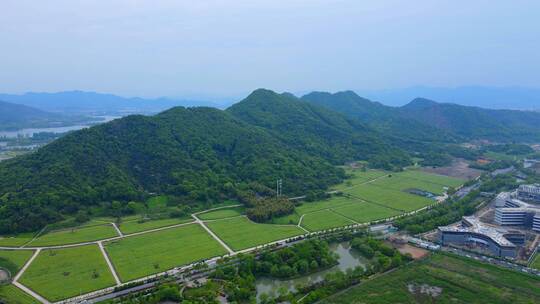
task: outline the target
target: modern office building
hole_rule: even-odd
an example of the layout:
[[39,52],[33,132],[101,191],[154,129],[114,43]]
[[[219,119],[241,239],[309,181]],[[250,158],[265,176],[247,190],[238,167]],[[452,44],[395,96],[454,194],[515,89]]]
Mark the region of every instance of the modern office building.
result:
[[520,185],[518,189],[517,190],[517,198],[521,200],[538,204],[540,204],[540,184],[534,184],[532,185]]
[[440,235],[440,240],[443,245],[457,245],[462,246],[466,245],[480,248],[489,252],[494,256],[508,258],[516,258],[518,246],[525,244],[525,235],[518,231],[512,231],[482,223],[476,218],[471,216],[469,217],[463,217],[461,223],[449,226],[439,227]]
[[527,203],[514,197],[519,197],[519,192],[511,193],[507,192],[499,194],[495,200],[495,223],[502,226],[521,226],[532,229],[534,231],[540,232],[540,205]]

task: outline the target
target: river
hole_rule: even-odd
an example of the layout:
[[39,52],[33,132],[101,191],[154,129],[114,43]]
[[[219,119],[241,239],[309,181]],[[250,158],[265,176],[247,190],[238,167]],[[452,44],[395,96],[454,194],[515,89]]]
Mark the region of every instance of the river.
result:
[[350,268],[354,268],[358,266],[364,267],[367,263],[365,258],[361,256],[358,252],[350,248],[350,244],[347,242],[342,242],[340,243],[334,243],[330,244],[330,250],[338,254],[338,264],[333,267],[314,273],[304,276],[288,280],[282,280],[270,278],[260,278],[256,280],[257,300],[258,303],[260,295],[264,293],[269,295],[271,297],[277,297],[281,288],[290,291],[296,291],[295,286],[312,284],[323,280],[326,274],[340,270],[344,271]]
[[43,132],[58,133],[64,133],[70,131],[81,130],[79,129],[87,128],[94,125],[110,121],[114,119],[119,118],[119,116],[95,116],[95,118],[101,120],[92,121],[86,124],[77,125],[60,127],[38,128],[29,128],[12,131],[0,131],[0,138],[4,137],[11,138],[16,138],[20,136],[25,137],[30,137],[34,134]]

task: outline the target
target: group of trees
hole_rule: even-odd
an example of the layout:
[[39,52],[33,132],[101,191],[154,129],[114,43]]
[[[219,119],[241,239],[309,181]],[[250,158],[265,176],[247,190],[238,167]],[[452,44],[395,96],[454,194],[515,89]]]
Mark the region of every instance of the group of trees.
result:
[[443,204],[439,204],[434,207],[411,216],[398,219],[393,224],[401,230],[405,230],[412,234],[416,234],[426,232],[435,229],[440,226],[444,226],[459,221],[464,216],[474,214],[476,206],[480,203],[477,198],[479,197],[480,191],[473,191],[461,199],[450,199]]

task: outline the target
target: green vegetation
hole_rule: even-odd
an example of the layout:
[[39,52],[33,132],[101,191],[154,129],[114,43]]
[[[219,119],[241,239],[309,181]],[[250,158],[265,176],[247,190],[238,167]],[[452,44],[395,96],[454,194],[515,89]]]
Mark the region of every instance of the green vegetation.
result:
[[137,232],[149,230],[164,227],[185,223],[193,221],[191,217],[187,218],[171,218],[143,220],[139,219],[140,220],[132,220],[123,222],[119,225],[119,229],[125,234],[129,234]]
[[226,208],[197,214],[197,217],[201,219],[202,220],[213,220],[220,219],[237,216],[241,215],[244,213],[245,209],[244,207],[234,207],[232,208]]
[[23,233],[18,235],[10,236],[6,236],[0,237],[0,246],[11,247],[19,247],[27,243],[32,240],[35,234],[36,233]]
[[340,227],[349,225],[354,224],[354,222],[341,215],[329,210],[322,210],[320,211],[316,211],[311,213],[305,214],[302,220],[301,226],[305,228],[310,231],[318,231],[327,229],[332,228]]
[[125,238],[105,244],[105,248],[113,263],[122,281],[128,281],[148,275],[165,271],[177,266],[183,265],[221,255],[227,253],[223,247],[215,240],[198,224],[190,224],[185,226],[147,233],[142,235]]
[[7,304],[39,304],[39,302],[32,297],[15,286],[10,284],[11,285],[4,285],[0,286],[0,300]]
[[540,270],[540,254],[537,253],[535,257],[532,262],[531,261],[530,267],[533,268]]
[[[472,260],[459,257],[440,254],[435,254],[424,260],[415,262],[395,271],[369,280],[343,293],[326,299],[322,303],[355,303],[359,298],[365,304],[400,303],[484,303],[488,304],[505,303],[538,303],[540,299],[540,279],[530,276]],[[424,292],[420,291],[424,285]],[[432,293],[428,293],[431,287]]]
[[51,301],[56,301],[75,296],[114,285],[114,279],[110,272],[105,260],[97,245],[88,245],[84,246],[64,249],[45,250],[41,252],[21,277],[20,282],[44,297]]
[[359,223],[365,223],[377,220],[379,220],[395,216],[401,214],[401,212],[396,210],[381,206],[365,202],[355,202],[353,204],[333,209],[334,212],[342,215]]
[[367,184],[363,184],[346,191],[344,195],[353,198],[384,206],[399,211],[406,212],[416,210],[434,203],[434,201],[430,199],[398,190],[391,189],[384,186]]
[[11,276],[15,276],[18,271],[20,270],[33,254],[33,251],[29,250],[0,250],[0,268],[6,269],[10,272]]
[[295,226],[280,226],[276,225],[255,223],[244,217],[238,217],[240,218],[225,219],[206,223],[207,226],[223,241],[234,250],[240,250],[287,238],[306,233],[303,230]]
[[42,235],[27,245],[31,246],[48,246],[79,243],[98,240],[118,236],[117,232],[111,224],[103,224],[105,225],[88,226],[77,228],[66,229],[58,231],[53,231]]
[[[272,126],[259,129],[232,110],[225,111],[209,108],[187,108],[177,107],[153,116],[132,115],[90,128],[73,132],[43,147],[36,152],[0,163],[0,203],[3,207],[0,213],[0,234],[39,230],[47,224],[75,215],[88,215],[92,209],[98,207],[102,215],[119,216],[128,215],[137,210],[138,202],[145,201],[149,192],[163,194],[177,198],[172,202],[183,206],[201,203],[209,207],[215,203],[236,198],[237,191],[248,189],[253,182],[274,189],[276,177],[282,178],[287,196],[301,195],[310,190],[319,190],[340,182],[345,173],[331,164],[335,157],[326,154],[329,150],[347,154],[350,159],[394,150],[379,143],[373,131],[365,130],[356,135],[354,127],[348,126],[339,132],[342,145],[334,146],[332,141],[325,141],[309,151],[298,147],[292,142],[285,142]],[[348,123],[340,114],[322,112],[312,125],[316,126],[333,119],[340,123]],[[303,133],[314,139],[323,135],[319,128],[307,130]],[[261,91],[253,93],[250,99],[259,99],[270,93]],[[255,100],[242,102],[248,109]],[[329,140],[335,136],[335,132],[326,135]],[[299,119],[307,114],[299,111]],[[353,139],[361,145],[352,146]],[[286,101],[301,104],[300,100]],[[326,119],[324,115],[334,117]],[[296,128],[289,128],[292,133]]]

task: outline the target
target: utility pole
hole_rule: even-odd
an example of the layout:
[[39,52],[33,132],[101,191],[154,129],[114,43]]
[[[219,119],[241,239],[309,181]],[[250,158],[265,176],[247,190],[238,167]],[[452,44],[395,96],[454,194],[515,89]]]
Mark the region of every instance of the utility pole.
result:
[[282,179],[278,179],[276,182],[276,196],[279,198],[282,194]]

